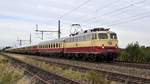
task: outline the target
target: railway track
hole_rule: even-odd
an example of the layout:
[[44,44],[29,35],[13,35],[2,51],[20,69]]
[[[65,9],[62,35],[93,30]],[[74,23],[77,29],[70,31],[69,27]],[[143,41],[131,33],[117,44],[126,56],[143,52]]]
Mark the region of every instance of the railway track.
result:
[[109,64],[120,66],[132,67],[144,69],[150,69],[150,63],[135,63],[122,61],[116,61]]
[[34,84],[80,84],[80,82],[75,81],[71,79],[66,78],[57,74],[57,75],[53,73],[49,72],[37,67],[27,63],[21,61],[12,57],[10,56],[12,55],[2,54],[4,56],[10,59],[11,59],[11,63],[14,67],[18,67],[24,71],[26,71],[24,72],[28,74],[33,77],[31,79],[37,80],[36,81],[36,83]]
[[[72,67],[72,69],[77,70],[83,72],[89,71],[92,70],[105,74],[105,75],[107,79],[121,82],[128,84],[150,84],[150,70],[149,68],[139,67],[139,65],[134,65],[134,68],[133,65],[127,65],[132,63],[125,64],[125,63],[116,64],[118,63],[96,63],[84,62],[69,60],[61,59],[51,58],[35,56],[24,55],[20,55],[20,56],[24,56],[34,59],[42,61],[53,64],[57,64],[55,65],[66,67],[64,68]],[[14,55],[12,54],[6,54],[9,55]]]

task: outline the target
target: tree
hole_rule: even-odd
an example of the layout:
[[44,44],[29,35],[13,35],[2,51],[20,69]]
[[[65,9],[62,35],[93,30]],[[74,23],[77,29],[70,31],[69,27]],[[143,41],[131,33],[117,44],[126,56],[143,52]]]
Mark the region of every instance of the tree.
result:
[[145,59],[144,54],[143,48],[145,47],[141,47],[138,42],[136,42],[134,43],[128,44],[128,45],[125,50],[121,52],[120,59],[125,61],[136,62],[144,62]]

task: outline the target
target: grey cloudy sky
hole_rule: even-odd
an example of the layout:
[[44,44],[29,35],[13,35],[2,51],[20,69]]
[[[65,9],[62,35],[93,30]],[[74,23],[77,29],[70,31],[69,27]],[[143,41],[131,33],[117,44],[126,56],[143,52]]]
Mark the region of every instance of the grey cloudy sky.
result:
[[[70,25],[73,23],[78,23],[82,25],[82,29],[88,29],[94,27],[103,27],[110,28],[118,34],[119,41],[119,45],[120,47],[124,47],[129,43],[137,41],[141,44],[144,45],[149,46],[150,44],[150,0],[0,0],[0,46],[3,47],[8,45],[13,46],[18,45],[17,38],[18,37],[21,39],[29,39],[29,35],[31,32],[33,39],[33,44],[41,41],[43,41],[37,38],[41,36],[34,31],[35,27],[35,24],[39,24],[39,28],[41,29],[50,30],[56,30],[57,26],[57,22],[60,18],[61,22],[61,25],[62,37],[67,35],[68,34],[69,34]],[[44,40],[52,39],[53,38],[57,38],[57,34],[53,33],[46,33],[44,36]],[[27,42],[23,42],[24,45],[28,44]]]

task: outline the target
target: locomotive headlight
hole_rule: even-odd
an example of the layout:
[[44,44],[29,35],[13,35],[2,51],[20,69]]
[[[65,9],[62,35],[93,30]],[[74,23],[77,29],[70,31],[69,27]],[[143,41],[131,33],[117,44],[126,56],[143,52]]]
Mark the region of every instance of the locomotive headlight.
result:
[[104,44],[102,44],[102,48],[104,48]]
[[118,48],[118,45],[116,43],[115,47]]

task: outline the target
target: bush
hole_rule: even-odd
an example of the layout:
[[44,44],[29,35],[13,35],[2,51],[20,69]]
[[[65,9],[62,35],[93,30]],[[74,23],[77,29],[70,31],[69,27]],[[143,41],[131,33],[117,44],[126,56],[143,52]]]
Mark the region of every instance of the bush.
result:
[[150,53],[150,48],[149,50],[144,47],[145,46],[140,46],[138,42],[129,44],[128,45],[123,51],[122,49],[119,59],[122,61],[137,62],[141,62],[139,63],[144,62],[150,62],[150,55],[149,57]]

